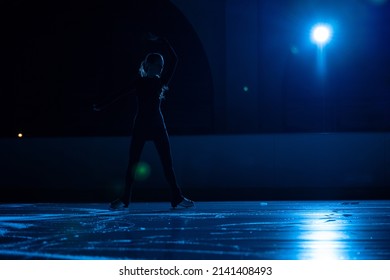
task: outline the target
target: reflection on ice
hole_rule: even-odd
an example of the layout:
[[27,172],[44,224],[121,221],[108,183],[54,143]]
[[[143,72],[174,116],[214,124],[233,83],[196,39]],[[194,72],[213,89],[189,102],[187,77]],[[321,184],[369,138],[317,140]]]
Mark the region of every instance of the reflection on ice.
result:
[[347,243],[348,236],[342,231],[340,226],[336,225],[331,227],[327,226],[325,229],[317,228],[313,229],[313,231],[308,231],[302,234],[299,239],[302,240],[302,245],[305,249],[303,255],[299,258],[303,259],[322,260],[336,260],[349,259],[347,255],[345,255]]
[[321,217],[325,217],[325,219],[316,219],[306,225],[305,229],[300,234],[298,238],[303,249],[301,254],[299,255],[299,259],[324,260],[338,260],[351,259],[348,255],[347,245],[349,237],[347,233],[347,225],[344,220],[345,217],[350,217],[353,215],[345,214],[341,215],[339,214],[335,215],[336,210],[330,214],[322,213],[312,213],[313,216]]

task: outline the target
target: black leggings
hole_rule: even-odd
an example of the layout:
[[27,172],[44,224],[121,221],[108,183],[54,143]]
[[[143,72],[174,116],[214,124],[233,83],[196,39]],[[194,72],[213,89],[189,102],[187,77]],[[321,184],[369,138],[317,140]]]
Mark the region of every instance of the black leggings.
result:
[[152,137],[148,136],[143,133],[134,132],[131,142],[129,152],[129,160],[126,177],[126,183],[125,190],[123,195],[122,200],[125,204],[128,204],[131,198],[132,188],[135,178],[136,168],[140,160],[141,154],[145,143],[149,140],[153,141],[156,148],[163,167],[164,172],[166,179],[170,186],[172,194],[172,202],[176,202],[182,200],[181,192],[180,188],[177,183],[176,178],[173,167],[172,159],[169,140],[168,135],[165,129],[159,129],[159,132],[155,133]]

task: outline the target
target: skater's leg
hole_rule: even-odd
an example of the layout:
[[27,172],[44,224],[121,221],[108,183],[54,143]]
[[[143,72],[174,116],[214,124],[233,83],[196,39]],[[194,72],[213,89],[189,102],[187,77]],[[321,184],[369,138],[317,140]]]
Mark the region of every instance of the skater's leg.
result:
[[177,207],[188,208],[194,207],[194,202],[188,199],[183,196],[180,188],[177,183],[176,178],[174,171],[170,147],[169,139],[166,131],[165,130],[158,136],[160,137],[155,138],[154,142],[164,169],[165,176],[171,188],[172,195],[171,202],[172,207],[175,208]]
[[177,183],[176,177],[174,172],[170,146],[169,139],[166,131],[164,130],[163,132],[159,133],[158,137],[153,140],[161,161],[166,179],[169,184],[171,188],[172,194],[172,201],[178,201],[182,200],[181,190]]
[[134,134],[132,138],[129,150],[129,158],[125,182],[125,189],[121,198],[122,202],[126,205],[128,205],[131,199],[132,187],[135,177],[136,168],[140,160],[141,155],[144,145],[146,141],[144,137],[141,136],[143,135],[138,135]]

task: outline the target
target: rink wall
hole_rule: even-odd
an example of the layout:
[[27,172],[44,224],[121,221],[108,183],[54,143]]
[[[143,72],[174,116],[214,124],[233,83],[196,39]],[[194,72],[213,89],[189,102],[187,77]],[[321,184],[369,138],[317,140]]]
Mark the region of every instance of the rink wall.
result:
[[[220,135],[196,136],[171,136],[171,143],[175,169],[178,181],[184,190],[198,200],[251,199],[337,199],[389,198],[390,166],[390,133],[356,133],[310,134],[299,134]],[[122,186],[127,164],[129,137],[90,137],[88,138],[30,138],[16,139],[6,138],[0,139],[1,158],[0,162],[1,174],[0,179],[1,201],[51,201],[74,200],[97,201],[109,199],[116,196]],[[156,151],[151,142],[146,144],[142,159],[150,168],[150,174],[142,181],[138,181],[135,187],[135,196],[146,200],[164,200],[168,189]]]

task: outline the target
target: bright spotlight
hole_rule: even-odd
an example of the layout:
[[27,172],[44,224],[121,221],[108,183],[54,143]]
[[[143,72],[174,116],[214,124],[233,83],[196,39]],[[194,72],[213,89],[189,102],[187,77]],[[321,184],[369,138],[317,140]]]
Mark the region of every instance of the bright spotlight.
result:
[[323,46],[329,42],[331,38],[332,34],[332,30],[330,26],[326,24],[318,24],[314,26],[311,31],[311,38],[314,43],[320,46]]

